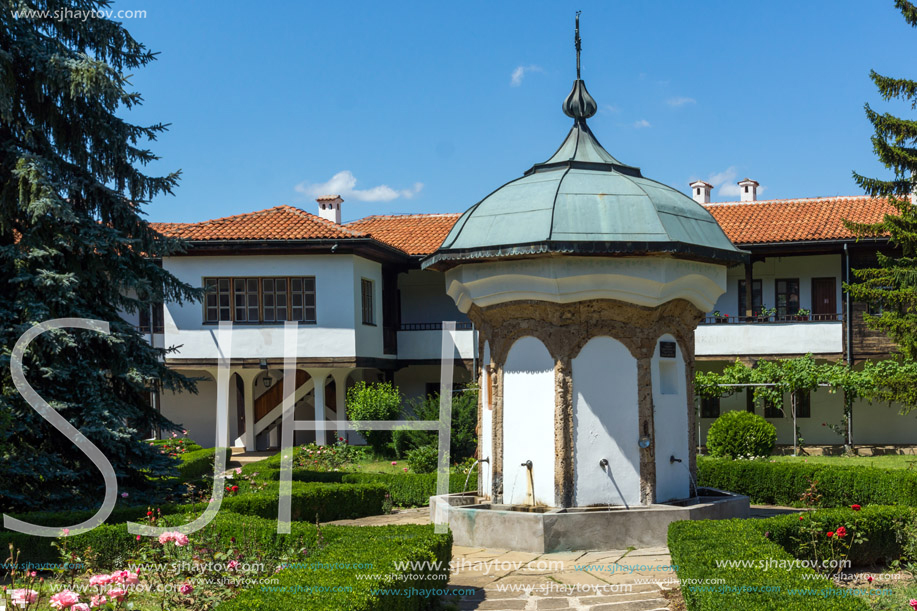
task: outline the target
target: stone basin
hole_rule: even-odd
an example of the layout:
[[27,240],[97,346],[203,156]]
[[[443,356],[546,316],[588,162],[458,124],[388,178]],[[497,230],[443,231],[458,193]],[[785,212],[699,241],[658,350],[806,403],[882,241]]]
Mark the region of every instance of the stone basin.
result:
[[521,505],[506,505],[476,502],[480,498],[470,494],[456,494],[430,497],[431,520],[435,523],[447,523],[452,531],[455,544],[463,546],[497,548],[538,553],[578,550],[592,550],[625,549],[629,547],[666,546],[668,525],[675,521],[687,519],[711,519],[748,518],[750,500],[745,496],[708,488],[698,488],[698,496],[657,504],[627,507],[617,505],[561,508]]

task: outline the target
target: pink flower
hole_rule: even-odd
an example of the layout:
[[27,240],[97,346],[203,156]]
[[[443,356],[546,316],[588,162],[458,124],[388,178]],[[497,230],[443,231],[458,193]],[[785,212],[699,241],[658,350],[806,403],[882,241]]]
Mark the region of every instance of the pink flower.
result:
[[90,606],[86,603],[76,603],[71,607],[71,611],[90,611]]
[[97,575],[90,576],[90,585],[96,586],[101,585],[105,585],[111,583],[111,576],[106,574],[101,574]]
[[66,528],[61,532],[63,532],[63,536],[68,536],[70,532],[71,531],[67,528]]
[[26,606],[36,602],[38,597],[38,592],[30,589],[18,589],[10,591],[11,604],[21,607],[26,607]]
[[186,582],[179,587],[179,591],[182,595],[183,594],[187,595],[192,593],[194,589],[192,585]]
[[912,608],[912,609],[917,610],[917,599],[910,599],[909,604]]
[[406,467],[403,468],[403,469],[406,474],[408,472],[408,468]]
[[136,535],[136,540],[139,541],[141,540],[141,535],[137,534],[139,535]]
[[53,608],[60,609],[69,608],[79,602],[79,594],[70,590],[64,590],[50,597],[50,606]]
[[172,541],[178,546],[186,546],[189,542],[187,535],[176,531],[170,531],[164,533],[159,536],[159,540],[160,544],[165,545],[167,542]]
[[393,466],[397,465],[397,461],[392,461],[391,464]]
[[235,560],[231,560],[228,564],[228,569],[231,570],[235,570],[239,562]]
[[107,598],[102,595],[96,595],[91,597],[90,607],[95,608],[103,605],[107,602]]
[[168,542],[174,540],[174,533],[170,531],[160,534],[158,539],[160,544],[164,545]]
[[121,494],[121,498],[128,498],[128,496],[129,496],[127,492],[122,492]]
[[242,474],[242,470],[241,468],[237,468],[236,467],[235,472],[237,475],[241,475]]
[[108,595],[111,599],[119,602],[127,596],[127,592],[123,589],[119,588],[115,588],[108,591]]
[[177,546],[183,546],[188,545],[189,539],[186,534],[176,532],[174,541]]

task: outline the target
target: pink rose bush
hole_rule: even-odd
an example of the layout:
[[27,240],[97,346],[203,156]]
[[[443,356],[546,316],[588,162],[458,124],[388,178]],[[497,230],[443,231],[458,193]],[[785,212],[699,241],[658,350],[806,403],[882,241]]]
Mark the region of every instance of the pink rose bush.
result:
[[22,588],[13,590],[10,593],[11,603],[16,606],[25,607],[36,602],[39,594],[34,590]]
[[79,594],[70,590],[64,590],[50,597],[50,607],[57,609],[67,609],[72,608],[75,604],[79,603]]
[[164,533],[159,536],[159,542],[163,545],[171,541],[175,543],[175,545],[182,547],[188,545],[189,541],[187,535],[176,531],[170,531]]

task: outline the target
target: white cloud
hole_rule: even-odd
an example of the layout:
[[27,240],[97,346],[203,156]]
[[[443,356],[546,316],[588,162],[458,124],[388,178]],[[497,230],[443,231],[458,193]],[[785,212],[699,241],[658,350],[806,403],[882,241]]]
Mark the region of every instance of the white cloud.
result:
[[543,69],[539,66],[535,65],[530,65],[526,66],[519,66],[512,72],[510,86],[517,87],[521,85],[526,73],[535,72],[544,73]]
[[633,123],[633,127],[637,129],[646,128],[652,127],[651,126],[650,122],[645,119],[641,119]]
[[674,107],[680,107],[689,104],[695,104],[696,100],[692,98],[686,97],[675,97],[667,100],[666,102],[669,106]]
[[607,104],[603,105],[602,104],[601,110],[604,112],[613,113],[617,113],[621,111],[619,107]]
[[419,193],[423,187],[423,183],[417,182],[409,189],[394,189],[385,184],[366,189],[355,189],[357,180],[350,170],[344,170],[337,173],[328,181],[324,183],[311,183],[303,182],[295,186],[295,191],[314,197],[331,194],[339,194],[344,200],[354,200],[368,202],[388,202],[400,197],[410,199]]

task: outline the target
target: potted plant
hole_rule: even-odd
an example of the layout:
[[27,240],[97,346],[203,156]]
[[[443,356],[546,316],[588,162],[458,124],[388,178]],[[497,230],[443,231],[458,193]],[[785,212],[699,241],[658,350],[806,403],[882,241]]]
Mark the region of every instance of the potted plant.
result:
[[796,314],[795,319],[798,321],[805,321],[809,320],[811,313],[810,309],[800,308]]
[[714,323],[725,323],[729,322],[729,314],[724,314],[726,315],[721,314],[719,310],[715,310],[713,313]]
[[762,305],[757,315],[757,322],[766,322],[770,320],[772,316],[776,315],[776,308],[767,308],[767,306],[762,304]]

